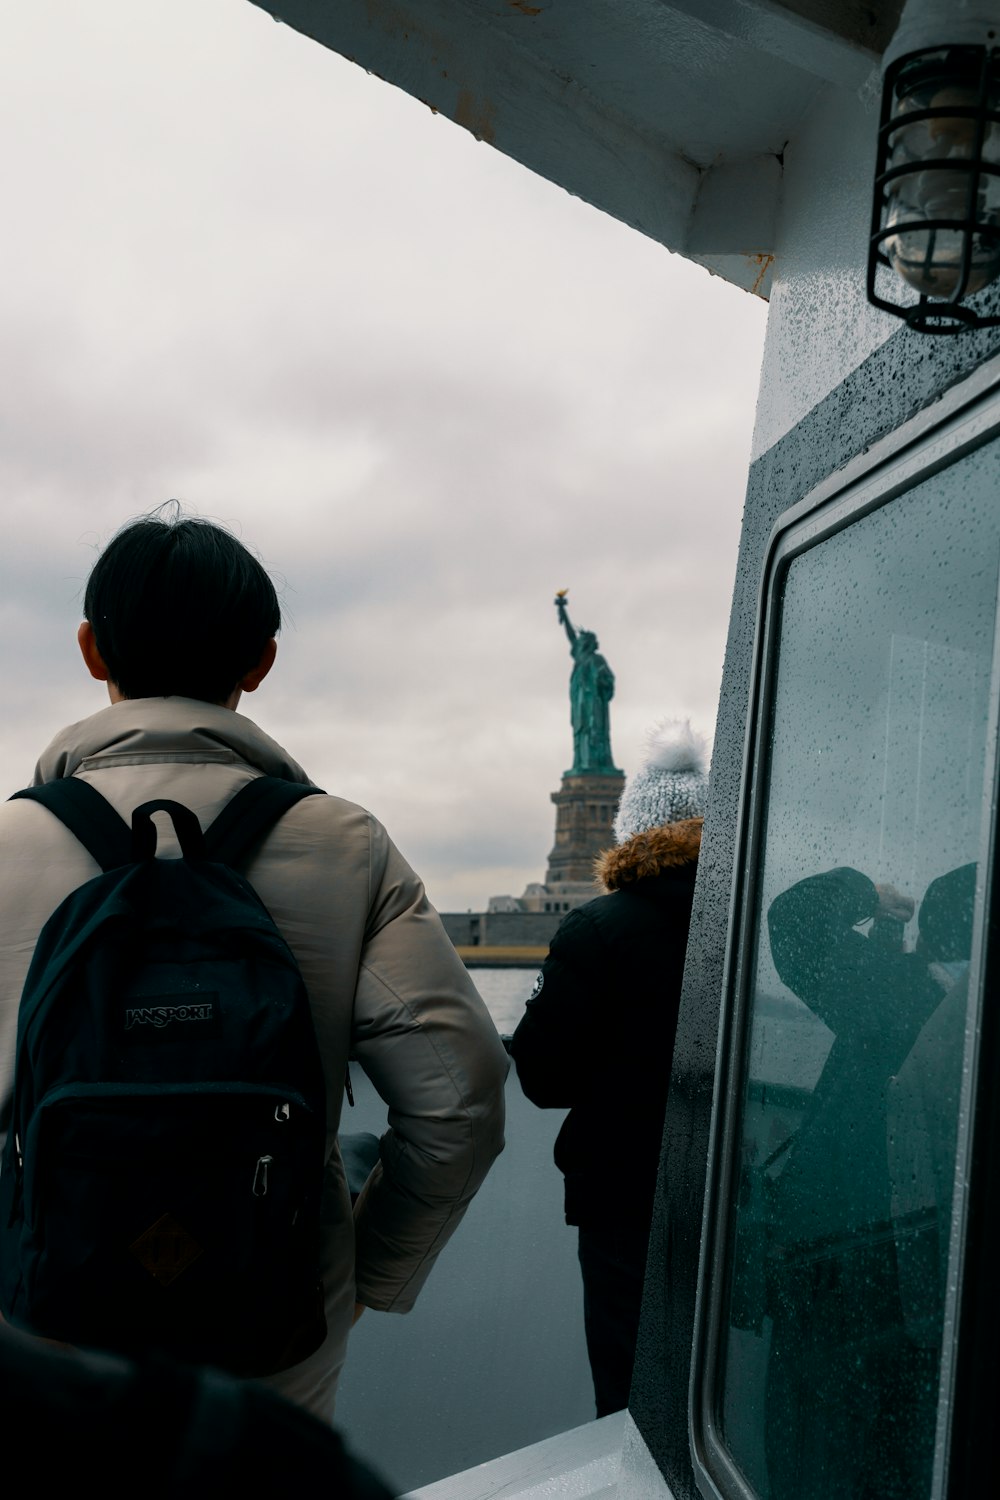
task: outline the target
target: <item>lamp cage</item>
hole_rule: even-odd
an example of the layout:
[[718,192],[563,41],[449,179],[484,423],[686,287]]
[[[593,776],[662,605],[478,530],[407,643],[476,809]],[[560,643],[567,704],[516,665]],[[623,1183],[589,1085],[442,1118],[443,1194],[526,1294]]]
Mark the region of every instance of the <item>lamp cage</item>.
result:
[[[979,314],[962,300],[1000,276],[1000,50],[991,46],[939,46],[908,53],[895,60],[885,73],[880,119],[867,276],[868,301],[903,320],[915,331],[942,334],[1000,325],[1000,315]],[[878,266],[890,267],[898,280],[917,290],[917,300],[895,302],[875,291]]]

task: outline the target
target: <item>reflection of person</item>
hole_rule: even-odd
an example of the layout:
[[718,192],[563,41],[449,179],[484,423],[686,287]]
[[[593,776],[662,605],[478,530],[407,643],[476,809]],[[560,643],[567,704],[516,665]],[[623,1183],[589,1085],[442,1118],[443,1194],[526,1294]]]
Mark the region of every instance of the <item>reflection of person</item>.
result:
[[[774,899],[767,915],[772,954],[779,977],[834,1033],[834,1042],[781,1172],[782,1198],[793,1218],[796,1240],[888,1218],[888,1182],[884,1168],[885,1086],[909,1050],[918,1031],[944,994],[922,953],[902,951],[903,926],[913,912],[913,903],[890,886],[878,886],[858,871],[844,867],[804,879]],[[873,924],[868,935],[857,929],[868,920]]]
[[573,665],[570,683],[571,717],[574,740],[573,772],[607,773],[615,771],[611,752],[609,703],[614,694],[615,678],[606,660],[597,650],[599,643],[595,633],[587,630],[576,631],[569,620],[564,592],[556,595],[558,613],[570,643]]
[[567,914],[554,937],[526,1011],[512,1038],[511,1051],[525,1095],[539,1106],[570,1110],[556,1140],[555,1161],[565,1177],[565,1220],[578,1228],[586,1333],[599,1417],[622,1408],[628,1401],[654,1192],[707,786],[701,751],[688,726],[664,725],[652,736],[649,760],[625,785],[615,823],[616,846],[601,856],[596,867],[608,893]]
[[[416,876],[371,814],[334,796],[311,796],[287,812],[250,858],[244,872],[289,943],[305,979],[322,1054],[327,1098],[327,1151],[323,1241],[327,1339],[309,1358],[268,1381],[282,1393],[329,1421],[352,1320],[363,1307],[406,1313],[502,1145],[503,1087],[508,1063],[495,1028]],[[152,798],[176,797],[208,824],[243,784],[263,774],[303,783],[308,777],[284,750],[236,710],[242,693],[255,690],[271,668],[280,613],[273,585],[258,561],[229,533],[209,523],[152,516],[128,525],[110,542],[89,576],[79,640],[91,675],[107,683],[112,705],[60,733],[40,758],[35,783],[76,775],[89,782],[128,820],[135,806]],[[43,923],[66,896],[97,872],[89,854],[45,808],[24,800],[0,804],[0,1071],[11,1068],[14,1022],[28,961]],[[337,1137],[348,1057],[356,1057],[388,1105],[391,1123],[353,1214]]]
[[[772,1320],[767,1392],[766,1441],[772,1500],[806,1500],[828,1494],[833,1474],[844,1494],[923,1494],[931,1456],[926,1435],[932,1433],[933,1361],[907,1337],[899,1275],[900,1233],[894,1217],[889,1101],[893,1082],[954,981],[954,954],[968,949],[976,866],[969,865],[932,883],[920,906],[916,947],[906,952],[902,933],[915,908],[910,899],[848,867],[809,877],[778,896],[767,913],[772,953],[780,979],[825,1022],[835,1036],[815,1089],[804,1105],[800,1123],[772,1159],[767,1195],[770,1244],[768,1310]],[[923,1288],[925,1302],[938,1300],[936,1284]],[[857,929],[870,919],[868,935]]]
[[891,1203],[901,1300],[908,1336],[917,1344],[937,1351],[942,1335],[965,1033],[977,865],[968,863],[931,883],[920,906],[918,947],[928,956],[932,973],[946,993],[921,1030],[910,1051],[888,1086],[887,1131]]

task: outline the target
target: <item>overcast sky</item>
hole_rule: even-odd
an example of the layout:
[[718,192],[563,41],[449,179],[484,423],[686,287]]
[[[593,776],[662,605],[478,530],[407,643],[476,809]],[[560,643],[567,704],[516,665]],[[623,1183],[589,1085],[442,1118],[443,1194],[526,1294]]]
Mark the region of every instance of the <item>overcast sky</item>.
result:
[[767,308],[526,171],[405,95],[269,18],[246,0],[5,0],[0,100],[3,271],[0,304],[5,700],[0,795],[28,782],[38,752],[60,726],[104,706],[75,653],[83,584],[97,551],[122,522],[170,497],[237,530],[276,577],[286,616],[275,673],[244,708],[327,788],[371,807],[421,874],[440,910],[463,910],[542,878],[555,824],[549,797],[571,760],[568,645],[556,622],[553,591],[567,586],[573,622],[595,630],[617,679],[611,734],[617,764],[633,770],[651,719],[683,714],[710,735],[715,717]]

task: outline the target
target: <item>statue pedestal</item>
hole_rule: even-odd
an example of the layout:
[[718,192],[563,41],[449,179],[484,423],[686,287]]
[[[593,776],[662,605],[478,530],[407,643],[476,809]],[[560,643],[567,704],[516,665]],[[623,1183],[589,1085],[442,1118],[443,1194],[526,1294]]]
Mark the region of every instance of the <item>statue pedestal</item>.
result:
[[600,774],[566,772],[563,776],[560,789],[550,795],[556,806],[555,844],[549,854],[545,886],[592,884],[594,880],[594,860],[600,853],[614,844],[613,821],[625,782],[624,773]]

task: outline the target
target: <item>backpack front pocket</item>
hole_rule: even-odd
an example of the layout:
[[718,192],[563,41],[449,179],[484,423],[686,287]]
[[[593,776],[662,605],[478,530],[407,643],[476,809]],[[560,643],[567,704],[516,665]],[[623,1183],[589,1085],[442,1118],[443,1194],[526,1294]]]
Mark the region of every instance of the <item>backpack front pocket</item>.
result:
[[168,1349],[186,1358],[242,1365],[255,1339],[266,1343],[294,1318],[297,1298],[315,1291],[315,1245],[306,1243],[306,1226],[317,1219],[311,1196],[318,1176],[309,1143],[315,1131],[302,1099],[292,1094],[227,1084],[199,1088],[100,1086],[61,1089],[42,1102],[25,1148],[25,1319],[38,1330],[67,1341]]

